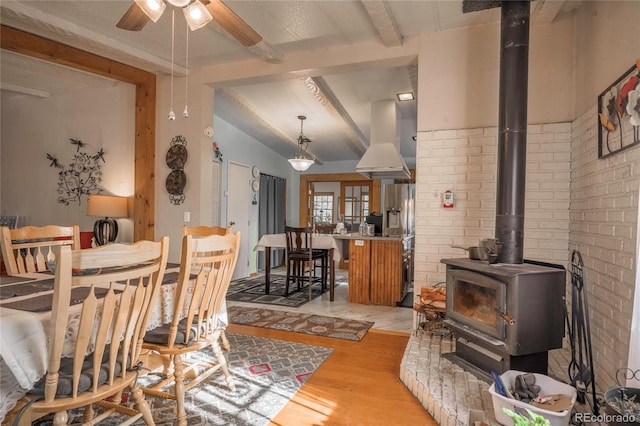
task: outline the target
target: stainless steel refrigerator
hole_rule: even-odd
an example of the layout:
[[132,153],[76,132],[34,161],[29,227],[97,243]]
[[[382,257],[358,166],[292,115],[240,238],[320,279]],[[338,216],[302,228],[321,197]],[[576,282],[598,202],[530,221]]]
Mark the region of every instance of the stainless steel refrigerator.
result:
[[383,202],[383,228],[382,232],[383,236],[402,236],[414,234],[415,218],[415,184],[384,184],[382,194]]

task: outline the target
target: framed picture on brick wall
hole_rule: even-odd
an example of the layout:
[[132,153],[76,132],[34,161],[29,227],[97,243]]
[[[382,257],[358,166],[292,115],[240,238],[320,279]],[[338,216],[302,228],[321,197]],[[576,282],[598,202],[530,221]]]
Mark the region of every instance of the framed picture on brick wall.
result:
[[598,154],[599,158],[605,158],[634,146],[640,144],[640,58],[635,65],[627,71],[598,96]]

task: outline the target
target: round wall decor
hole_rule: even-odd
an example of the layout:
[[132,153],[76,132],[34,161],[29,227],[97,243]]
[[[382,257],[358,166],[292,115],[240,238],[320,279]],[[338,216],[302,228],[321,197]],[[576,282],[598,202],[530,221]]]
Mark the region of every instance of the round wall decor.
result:
[[253,180],[252,183],[252,188],[253,192],[258,192],[259,190],[259,180]]
[[254,178],[259,178],[260,174],[260,170],[257,166],[253,166],[251,171]]
[[171,145],[166,155],[166,163],[172,170],[166,179],[166,189],[169,194],[169,197],[172,204],[177,205],[181,204],[185,201],[184,189],[186,185],[187,179],[184,168],[188,155],[186,146],[187,142],[183,136],[179,135],[172,138]]
[[166,155],[166,164],[172,169],[183,169],[187,159],[188,155],[186,147],[183,145],[172,145],[169,149]]

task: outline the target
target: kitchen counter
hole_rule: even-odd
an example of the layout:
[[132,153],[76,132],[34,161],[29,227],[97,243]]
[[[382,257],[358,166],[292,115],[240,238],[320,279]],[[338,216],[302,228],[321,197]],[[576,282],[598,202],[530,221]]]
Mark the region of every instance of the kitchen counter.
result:
[[345,234],[333,234],[334,239],[340,239],[351,240],[355,239],[364,240],[380,240],[387,241],[392,240],[405,241],[409,241],[413,240],[414,236],[412,235],[383,236],[377,235],[379,236],[365,236],[358,233],[349,233]]
[[413,235],[393,236],[386,237],[380,236],[364,236],[357,233],[349,234],[334,234],[334,238],[349,243],[349,285],[348,302],[353,303],[394,306],[404,298],[412,281],[413,271]]

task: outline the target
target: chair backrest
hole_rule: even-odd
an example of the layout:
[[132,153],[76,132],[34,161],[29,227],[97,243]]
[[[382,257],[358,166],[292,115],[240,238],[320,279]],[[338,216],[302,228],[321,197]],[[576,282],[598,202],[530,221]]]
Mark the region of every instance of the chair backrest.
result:
[[312,233],[310,227],[297,227],[285,226],[286,247],[288,253],[297,252],[306,252],[312,250]]
[[73,250],[81,249],[79,225],[66,226],[48,225],[43,227],[29,226],[13,229],[6,227],[0,227],[0,243],[3,257],[8,274],[19,274],[29,272],[47,271],[47,261],[56,260],[53,248],[69,244]]
[[226,235],[231,233],[232,227],[230,226],[226,228],[218,226],[196,226],[190,227],[186,225],[182,225],[182,236],[189,235],[199,236],[220,235]]
[[[167,345],[171,347],[175,344],[181,344],[210,335],[217,329],[216,321],[227,292],[237,261],[240,245],[240,231],[221,236],[217,235],[203,236],[185,235],[182,240],[182,245],[180,269],[177,285],[174,309]],[[184,315],[187,324],[191,324],[195,327],[188,327],[183,341],[176,342],[178,324]],[[195,283],[192,281],[191,274],[196,274]]]
[[[68,246],[59,247],[56,265],[51,324],[49,331],[49,347],[48,366],[44,389],[45,401],[52,402],[56,396],[89,397],[104,390],[98,387],[112,385],[134,373],[132,369],[139,364],[143,341],[152,305],[157,298],[164,274],[168,256],[168,237],[164,237],[159,241],[140,241],[133,244],[112,244],[84,250],[73,250]],[[62,362],[73,362],[71,379],[59,374]],[[93,380],[88,388],[80,376],[88,374],[94,378],[102,374],[105,382]],[[79,270],[85,271],[86,275],[73,275]]]

